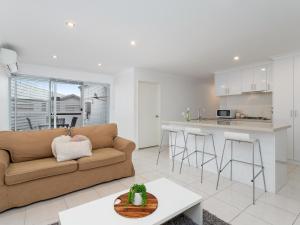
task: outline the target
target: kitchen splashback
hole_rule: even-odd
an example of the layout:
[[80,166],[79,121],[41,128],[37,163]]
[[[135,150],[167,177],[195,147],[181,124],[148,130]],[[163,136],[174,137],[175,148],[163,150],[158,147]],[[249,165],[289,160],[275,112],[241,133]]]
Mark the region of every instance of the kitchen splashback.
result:
[[250,93],[252,94],[247,94],[232,96],[220,97],[220,109],[234,109],[248,116],[272,118],[272,93]]

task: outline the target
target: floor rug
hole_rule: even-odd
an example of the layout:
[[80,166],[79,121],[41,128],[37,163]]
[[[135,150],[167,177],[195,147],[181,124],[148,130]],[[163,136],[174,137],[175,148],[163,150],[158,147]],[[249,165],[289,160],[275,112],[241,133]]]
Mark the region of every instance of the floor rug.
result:
[[[203,225],[229,225],[229,224],[221,220],[212,214],[205,210],[203,210]],[[183,215],[181,215],[171,220],[164,224],[165,225],[197,225],[187,217]],[[53,223],[55,224],[50,224],[53,225],[59,225],[59,223]]]

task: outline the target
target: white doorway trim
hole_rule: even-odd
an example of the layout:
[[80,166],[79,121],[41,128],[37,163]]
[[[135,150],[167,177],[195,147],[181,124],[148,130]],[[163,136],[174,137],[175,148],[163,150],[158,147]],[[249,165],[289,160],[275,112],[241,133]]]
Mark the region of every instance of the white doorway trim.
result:
[[[146,81],[138,81],[137,84],[138,88],[137,89],[137,132],[137,145],[138,149],[143,149],[155,146],[158,146],[160,142],[160,138],[161,132],[160,128],[161,122],[161,87],[160,83],[156,82]],[[141,84],[147,85],[147,84],[151,85],[155,85],[157,93],[153,96],[157,95],[157,99],[156,104],[158,118],[156,118],[157,120],[157,128],[155,129],[157,133],[156,138],[157,136],[157,140],[154,144],[147,146],[143,146],[143,144],[141,144],[141,129],[140,125],[141,113],[142,110],[140,104],[140,100],[141,96],[140,95],[140,91],[142,86]]]

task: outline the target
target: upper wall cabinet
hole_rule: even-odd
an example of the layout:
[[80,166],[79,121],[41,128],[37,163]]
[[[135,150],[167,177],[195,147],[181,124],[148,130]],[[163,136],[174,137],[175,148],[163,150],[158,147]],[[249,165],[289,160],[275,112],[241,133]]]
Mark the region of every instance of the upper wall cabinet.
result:
[[241,75],[242,73],[242,92],[252,92],[253,90],[254,74],[254,69],[244,69],[246,70],[242,70]]
[[228,92],[227,82],[226,77],[224,74],[217,74],[219,75],[215,75],[215,82],[216,96],[226,96]]
[[246,69],[242,70],[242,92],[248,92],[267,91],[271,91],[272,89],[272,81],[271,66],[269,65],[262,65],[264,66],[259,66],[254,68]]
[[273,70],[272,65],[268,65],[270,66],[266,67],[267,69],[267,84],[266,91],[268,92],[272,92],[273,90]]
[[227,72],[225,73],[216,74],[215,77],[215,81],[216,95],[219,96],[238,95],[242,93],[241,86],[241,77],[239,72]]
[[245,69],[241,69],[228,72],[220,72],[215,75],[215,81],[216,95],[219,96],[238,95],[243,93],[254,92],[272,92],[272,64],[267,64],[265,65],[257,66]]

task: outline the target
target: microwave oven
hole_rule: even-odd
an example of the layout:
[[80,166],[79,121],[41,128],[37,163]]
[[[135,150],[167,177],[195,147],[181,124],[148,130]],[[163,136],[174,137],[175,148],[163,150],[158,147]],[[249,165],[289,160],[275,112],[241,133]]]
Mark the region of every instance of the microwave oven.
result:
[[218,109],[216,112],[217,119],[218,118],[235,118],[236,116],[236,110],[224,109]]

